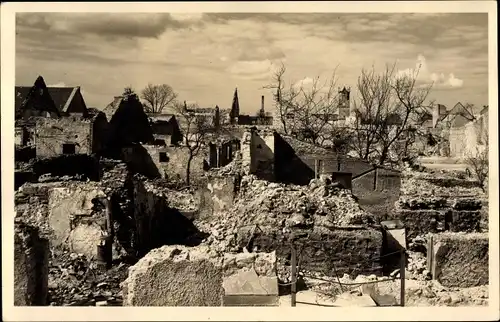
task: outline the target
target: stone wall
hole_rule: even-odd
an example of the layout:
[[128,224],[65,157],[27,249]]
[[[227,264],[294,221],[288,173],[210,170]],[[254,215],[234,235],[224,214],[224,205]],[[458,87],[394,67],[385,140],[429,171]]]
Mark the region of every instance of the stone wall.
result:
[[[285,235],[278,231],[267,232],[249,227],[238,230],[237,239],[240,247],[249,247],[260,252],[270,252],[275,251],[279,261],[283,267],[290,267],[291,245],[295,245],[298,255],[301,259],[301,267],[306,270],[316,272],[321,272],[329,276],[334,276],[334,268],[339,276],[346,274],[356,275],[361,274],[372,275],[370,274],[381,275],[383,271],[382,265],[378,259],[383,253],[383,236],[381,230],[359,229],[354,230],[340,229],[329,230],[325,229],[312,231],[298,230],[290,235]],[[290,275],[285,273],[281,276]]]
[[474,198],[452,198],[448,196],[444,197],[417,197],[402,196],[397,205],[397,209],[395,213],[395,218],[401,220],[405,225],[407,232],[407,238],[412,238],[429,233],[435,233],[448,231],[455,232],[477,232],[481,230],[480,224],[482,219],[481,210],[482,205],[480,201]]
[[[133,171],[150,178],[162,178],[177,181],[186,181],[186,170],[189,153],[188,149],[184,147],[147,145],[135,145],[123,149],[123,157],[131,169]],[[191,168],[190,175],[192,183],[200,181],[205,171],[205,153],[205,149],[201,149],[191,162]]]
[[232,207],[233,202],[237,195],[237,177],[229,175],[227,176],[213,176],[208,179],[205,187],[201,189],[200,194],[201,203],[200,204],[198,219],[210,218],[218,213],[226,211]]
[[129,270],[129,277],[122,283],[123,306],[222,306],[224,290],[222,285],[223,273],[219,260],[210,256],[205,248],[188,248],[181,246],[164,246],[150,252],[132,267]]
[[488,115],[486,114],[480,117],[476,120],[468,123],[461,127],[453,128],[450,129],[449,139],[450,149],[450,156],[463,158],[471,154],[477,153],[477,151],[485,148],[488,134]]
[[41,234],[39,229],[33,226],[27,225],[19,221],[15,223],[14,244],[14,306],[40,306],[48,304],[48,276],[49,254],[50,253],[48,240]]
[[252,131],[251,140],[251,152],[250,173],[254,174],[261,178],[271,181],[274,179],[274,156],[275,150],[274,133],[267,131],[260,131],[260,133],[256,131]]
[[489,245],[488,234],[442,233],[444,234],[434,234],[429,238],[427,250],[428,252],[428,269],[431,273],[434,279],[438,280],[443,286],[452,287],[471,287],[483,285],[488,285],[489,279]]
[[154,249],[129,269],[129,275],[122,285],[124,305],[129,306],[193,306],[274,305],[278,305],[278,288],[276,272],[276,257],[274,253],[247,253],[216,255],[206,246],[189,247],[174,245]]
[[81,253],[89,257],[97,257],[97,246],[101,241],[101,237],[106,231],[106,218],[103,211],[95,211],[95,205],[93,201],[96,198],[105,196],[104,192],[96,184],[73,184],[62,187],[53,188],[49,195],[49,208],[50,210],[48,220],[53,234],[51,240],[51,244],[56,247],[61,246],[69,248],[72,252]]
[[[35,140],[37,157],[52,157],[67,153],[70,154],[91,154],[93,145],[92,126],[92,121],[74,117],[64,117],[59,119],[41,118],[36,122],[36,135]],[[73,147],[73,150],[69,148],[65,151],[64,145]]]
[[198,243],[197,239],[199,231],[183,213],[183,209],[178,205],[175,206],[176,196],[169,196],[172,192],[161,187],[138,176],[133,178],[133,193],[134,207],[133,216],[136,227],[135,244],[135,248],[139,255],[143,255],[152,249],[166,245],[178,244],[183,245],[193,245]]

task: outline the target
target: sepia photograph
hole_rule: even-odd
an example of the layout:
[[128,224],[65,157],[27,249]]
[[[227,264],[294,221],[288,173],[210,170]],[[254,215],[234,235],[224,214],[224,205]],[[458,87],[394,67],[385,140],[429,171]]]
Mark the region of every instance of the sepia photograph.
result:
[[[2,212],[3,236],[12,246],[9,260],[12,307],[217,307],[332,308],[379,308],[498,308],[490,279],[498,269],[498,244],[491,247],[493,234],[498,242],[498,227],[491,223],[498,187],[497,94],[496,41],[496,9],[494,2],[476,1],[480,9],[461,12],[458,5],[448,12],[420,12],[415,1],[414,11],[369,10],[330,10],[286,10],[278,2],[264,11],[257,2],[240,11],[236,2],[230,9],[185,3],[170,12],[166,3],[157,10],[98,10],[78,11],[67,5],[59,10],[18,10],[12,13],[12,42],[2,44],[2,178],[14,174],[7,185],[2,179],[2,201],[9,200]],[[8,63],[14,77],[7,84],[3,74]],[[9,44],[14,61],[7,61],[3,53]],[[2,11],[2,36],[6,24]],[[12,170],[3,161],[11,158]]]

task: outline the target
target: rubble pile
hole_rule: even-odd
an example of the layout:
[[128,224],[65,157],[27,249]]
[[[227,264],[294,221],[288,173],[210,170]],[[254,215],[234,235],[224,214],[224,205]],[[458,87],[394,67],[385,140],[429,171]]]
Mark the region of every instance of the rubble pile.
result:
[[234,244],[239,228],[258,229],[265,231],[291,233],[294,229],[327,230],[339,227],[358,225],[368,225],[373,223],[373,217],[361,209],[348,190],[340,189],[325,178],[311,180],[309,186],[287,185],[260,180],[251,174],[242,178],[239,193],[232,207],[227,211],[214,215],[211,219],[194,222],[201,230],[212,233],[205,242],[221,251],[233,251],[237,250]]
[[50,305],[55,306],[122,306],[122,298],[120,284],[127,277],[129,265],[121,263],[106,271],[99,267],[96,261],[91,258],[87,258],[83,255],[61,250],[54,250],[52,256],[49,266],[49,297]]
[[418,280],[431,280],[431,273],[427,270],[427,260],[426,255],[418,252],[407,251],[407,274],[406,278]]
[[473,180],[460,177],[447,172],[441,173],[420,172],[409,170],[402,171],[401,194],[406,195],[446,196],[485,196],[480,187],[477,187]]
[[[299,281],[302,281],[308,289],[313,290],[322,295],[334,298],[344,292],[360,295],[365,294],[374,289],[379,296],[385,298],[384,302],[391,301],[383,304],[396,305],[400,303],[400,280],[384,276],[379,277],[374,275],[359,275],[353,279],[347,273],[338,278],[325,276],[315,273],[299,273]],[[407,279],[405,285],[405,306],[488,306],[488,286],[464,288],[455,288],[445,287],[436,281],[421,279]],[[365,283],[366,281],[372,284],[354,285],[348,285],[355,283]],[[380,281],[377,283],[372,283],[376,281]]]
[[168,201],[169,207],[178,209],[182,211],[196,211],[198,208],[198,201],[193,190],[186,187],[182,189],[177,190],[170,186],[169,183],[161,180],[144,180],[144,187],[147,192],[151,192],[158,197],[162,198]]

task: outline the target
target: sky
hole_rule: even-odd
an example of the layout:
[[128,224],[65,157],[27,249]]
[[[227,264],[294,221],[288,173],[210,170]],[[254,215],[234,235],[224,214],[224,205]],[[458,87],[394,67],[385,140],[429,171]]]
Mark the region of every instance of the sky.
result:
[[356,83],[362,69],[374,67],[376,71],[382,71],[387,64],[397,63],[398,74],[413,72],[417,66],[421,66],[418,77],[421,84],[434,83],[428,98],[451,108],[459,101],[479,106],[488,105],[488,16],[482,13],[427,14],[387,13],[185,13],[18,13],[16,17],[16,85],[31,86],[38,75],[43,76],[48,86],[80,86],[88,106],[102,109],[129,85],[138,92],[148,84],[170,84],[179,95],[179,99],[207,107],[230,108],[234,91],[238,87],[240,111],[251,114],[257,112],[264,94],[266,110],[272,110],[272,94],[265,86],[271,83],[273,72],[283,63],[287,70],[285,76],[287,83],[310,84],[312,79],[326,80],[335,72],[338,86],[352,87],[352,95],[356,97]]

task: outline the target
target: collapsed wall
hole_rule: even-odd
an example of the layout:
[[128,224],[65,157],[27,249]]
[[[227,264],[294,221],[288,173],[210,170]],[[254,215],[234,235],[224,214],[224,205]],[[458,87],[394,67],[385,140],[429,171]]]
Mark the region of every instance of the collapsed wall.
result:
[[136,244],[135,248],[140,256],[145,254],[152,249],[166,245],[178,244],[187,245],[194,245],[198,243],[198,238],[199,231],[188,218],[197,208],[197,203],[194,198],[194,194],[178,192],[162,185],[163,181],[154,181],[148,180],[137,174],[133,179],[133,189],[134,209],[133,213],[136,230],[135,240]]
[[468,180],[450,176],[450,175],[411,171],[405,173],[402,188],[402,194],[396,205],[394,219],[402,219],[407,231],[407,238],[410,239],[430,233],[447,232],[478,232],[487,230],[487,209],[482,209],[487,197]]
[[[337,267],[343,272],[353,272],[356,267],[358,273],[380,274],[382,270],[376,260],[383,252],[382,232],[376,229],[363,228],[373,224],[373,217],[361,209],[349,191],[337,187],[325,178],[312,180],[309,186],[287,185],[260,180],[250,174],[242,177],[237,196],[229,207],[223,208],[218,212],[214,212],[212,218],[200,218],[194,222],[200,229],[212,234],[203,242],[219,253],[228,252],[238,252],[243,250],[271,252],[275,250],[280,262],[289,264],[291,242],[298,248],[302,244],[307,244],[304,248],[304,266],[312,270],[321,270],[328,274],[333,274],[332,270],[333,266]],[[280,278],[287,278],[284,272]]]
[[428,233],[435,233],[447,231],[456,232],[475,232],[480,231],[480,225],[482,217],[481,212],[481,202],[473,198],[454,198],[449,196],[445,197],[436,196],[432,197],[419,196],[413,197],[403,196],[398,202],[397,207],[396,218],[403,221],[407,230],[407,237],[411,238]]
[[38,306],[47,305],[48,293],[48,277],[49,255],[50,253],[48,240],[39,229],[24,223],[18,220],[15,224],[14,233],[14,306]]
[[122,217],[124,217],[130,202],[126,193],[126,168],[120,165],[116,165],[103,175],[103,179],[99,182],[60,181],[56,182],[32,183],[25,184],[15,193],[16,218],[47,231],[52,246],[59,247],[94,258],[97,256],[97,248],[107,231],[107,226],[104,206],[96,200],[100,198],[107,198],[113,205],[115,224],[123,223]]
[[434,234],[429,237],[427,251],[427,263],[428,269],[431,273],[433,278],[439,281],[443,286],[454,287],[471,287],[483,285],[488,285],[489,279],[489,243],[488,234],[484,233],[475,233],[471,234],[461,233],[443,233],[441,234]]

